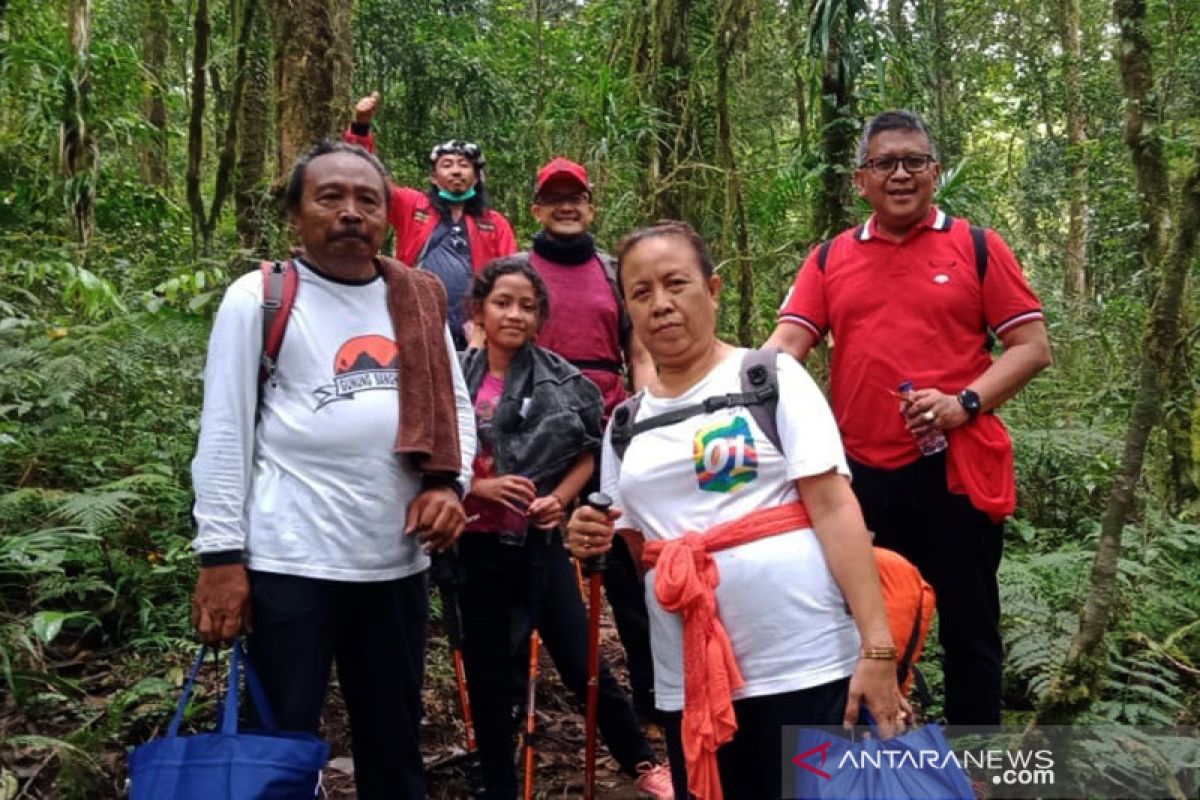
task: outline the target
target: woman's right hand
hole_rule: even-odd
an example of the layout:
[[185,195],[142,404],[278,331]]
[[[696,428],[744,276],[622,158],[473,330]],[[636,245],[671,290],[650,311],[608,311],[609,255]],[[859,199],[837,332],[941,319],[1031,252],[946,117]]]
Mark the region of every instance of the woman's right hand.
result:
[[621,516],[621,510],[612,507],[605,513],[586,505],[582,505],[575,510],[566,527],[566,546],[573,556],[580,559],[587,559],[604,554],[611,549],[614,532],[614,521]]
[[517,513],[524,515],[537,496],[536,486],[530,480],[518,475],[506,475],[500,477],[477,479],[472,485],[470,494],[499,503]]

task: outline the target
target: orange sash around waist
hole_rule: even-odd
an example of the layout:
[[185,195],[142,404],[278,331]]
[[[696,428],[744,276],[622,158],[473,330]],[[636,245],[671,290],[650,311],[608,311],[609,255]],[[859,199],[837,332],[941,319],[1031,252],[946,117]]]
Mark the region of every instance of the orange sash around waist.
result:
[[804,503],[798,502],[759,510],[732,521],[721,523],[702,533],[689,532],[680,538],[647,542],[641,556],[645,567],[656,567],[655,594],[664,610],[682,615],[684,635],[683,649],[684,705],[681,734],[690,792],[700,800],[719,800],[723,798],[715,750],[732,739],[737,727],[731,694],[744,684],[727,632],[718,617],[715,590],[721,579],[712,553],[812,525]]

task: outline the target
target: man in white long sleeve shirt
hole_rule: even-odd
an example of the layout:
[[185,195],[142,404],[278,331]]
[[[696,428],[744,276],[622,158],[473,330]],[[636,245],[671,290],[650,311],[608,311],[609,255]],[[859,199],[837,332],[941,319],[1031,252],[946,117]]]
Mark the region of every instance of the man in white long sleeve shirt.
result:
[[316,731],[334,659],[350,717],[359,798],[424,798],[419,729],[428,606],[425,578],[429,554],[449,547],[464,527],[460,497],[469,484],[474,448],[473,412],[448,332],[444,338],[453,381],[433,391],[453,392],[462,467],[457,481],[421,473],[394,449],[401,422],[397,389],[404,380],[385,284],[374,260],[387,230],[388,185],[383,165],[358,146],[324,142],[297,162],[285,195],[305,255],[290,262],[300,280],[273,378],[259,386],[264,282],[259,272],[244,276],[229,288],[218,311],[209,346],[199,444],[193,467],[198,532],[193,545],[202,562],[193,605],[193,620],[205,642],[220,642],[248,630],[250,651],[281,729]]

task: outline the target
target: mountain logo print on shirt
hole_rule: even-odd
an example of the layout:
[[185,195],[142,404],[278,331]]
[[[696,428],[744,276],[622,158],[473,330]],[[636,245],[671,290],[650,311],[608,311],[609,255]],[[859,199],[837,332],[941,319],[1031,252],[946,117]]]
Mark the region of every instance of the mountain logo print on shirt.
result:
[[394,341],[380,335],[365,335],[349,339],[338,348],[333,365],[334,380],[313,390],[317,400],[316,411],[333,402],[353,399],[358,392],[381,389],[396,390],[399,361],[398,347]]
[[739,415],[730,420],[716,423],[703,427],[695,434],[693,443],[695,466],[700,490],[727,493],[735,491],[756,478],[758,465],[756,448],[746,419]]

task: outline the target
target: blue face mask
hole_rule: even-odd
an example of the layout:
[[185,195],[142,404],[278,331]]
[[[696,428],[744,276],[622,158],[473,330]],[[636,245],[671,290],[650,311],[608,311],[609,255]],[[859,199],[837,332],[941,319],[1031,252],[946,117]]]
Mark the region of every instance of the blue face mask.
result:
[[464,192],[458,193],[453,193],[441,188],[438,189],[438,195],[441,199],[451,203],[464,203],[475,197],[476,193],[476,186],[472,186]]

